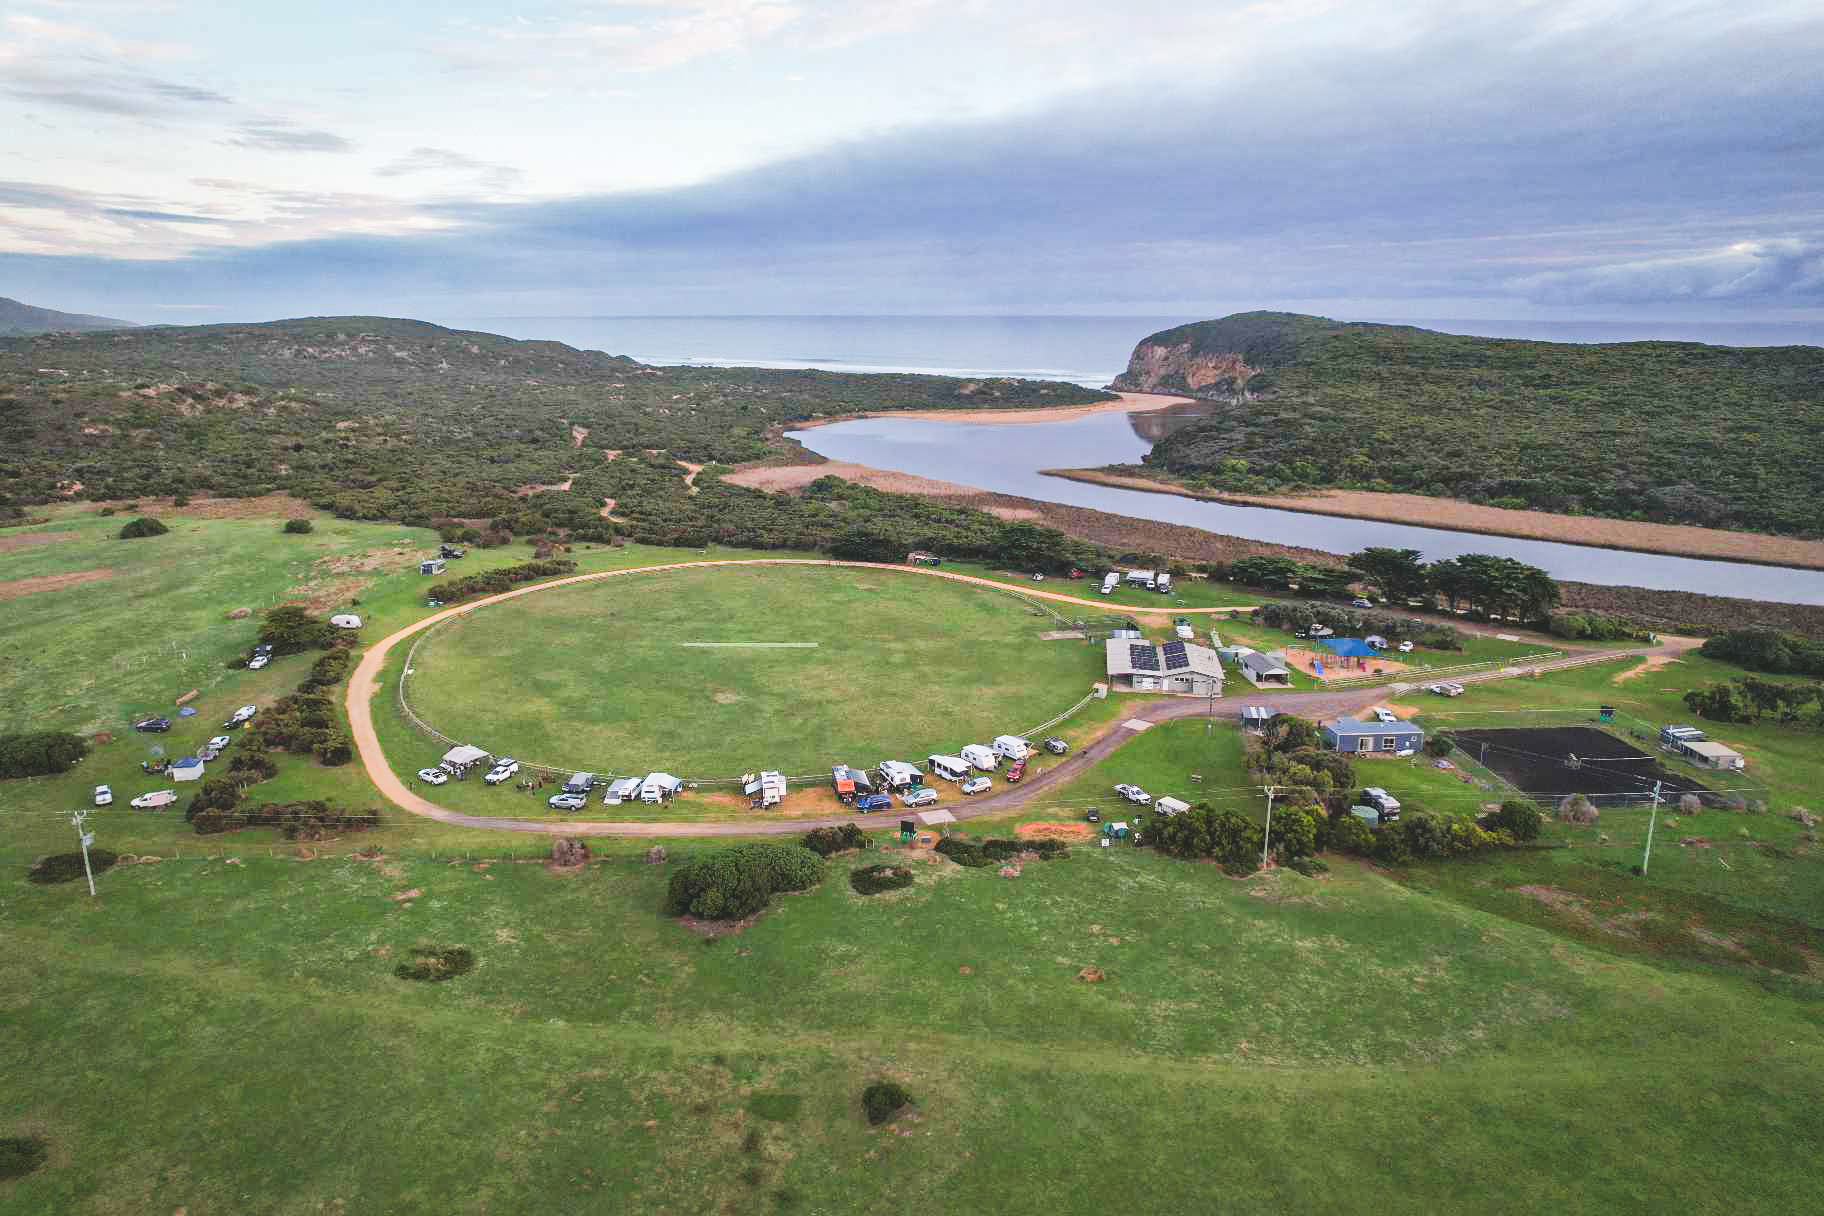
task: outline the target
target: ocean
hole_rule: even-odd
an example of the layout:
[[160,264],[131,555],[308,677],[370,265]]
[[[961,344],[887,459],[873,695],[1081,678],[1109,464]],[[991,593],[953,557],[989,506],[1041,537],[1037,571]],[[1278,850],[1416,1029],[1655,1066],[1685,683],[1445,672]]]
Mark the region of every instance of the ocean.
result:
[[[1124,369],[1135,344],[1153,332],[1206,317],[1188,316],[790,316],[580,317],[433,317],[440,324],[519,338],[553,340],[662,365],[694,364],[739,367],[809,368],[868,373],[904,372],[968,376],[998,375],[1053,379],[1100,387]],[[1824,322],[1761,323],[1743,322],[1456,320],[1381,317],[1368,319],[1481,336],[1575,342],[1673,340],[1744,346],[1824,344]]]

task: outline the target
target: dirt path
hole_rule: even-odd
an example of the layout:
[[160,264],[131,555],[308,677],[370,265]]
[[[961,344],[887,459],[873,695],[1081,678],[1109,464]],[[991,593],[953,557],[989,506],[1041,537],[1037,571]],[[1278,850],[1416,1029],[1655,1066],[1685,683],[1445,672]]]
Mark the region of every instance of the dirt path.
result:
[[[491,830],[553,835],[658,837],[716,837],[800,834],[818,827],[857,822],[854,813],[786,821],[707,823],[526,820],[467,815],[438,806],[407,787],[388,765],[373,726],[372,701],[384,691],[378,677],[392,648],[436,624],[482,607],[554,587],[655,572],[727,566],[773,565],[859,568],[942,578],[1005,590],[1009,588],[990,580],[917,567],[817,559],[746,559],[687,562],[583,574],[531,585],[437,612],[397,631],[367,649],[350,678],[344,702],[360,761],[380,793],[396,806],[411,813],[453,825]],[[1138,733],[1121,724],[1132,719],[1152,724],[1207,714],[1210,703],[1201,698],[1172,698],[1139,703],[1127,716],[1065,760],[1020,785],[987,798],[948,807],[959,821],[1014,811],[1097,764]],[[1355,712],[1395,694],[1394,686],[1377,686],[1334,692],[1261,693],[1247,688],[1236,695],[1242,701],[1314,719]],[[1571,653],[1550,662],[1501,668],[1455,678],[1458,683],[1482,682],[1581,665],[1599,659],[1669,655],[1686,648],[1692,639],[1674,639],[1655,647]],[[1077,603],[1094,603],[1053,594],[1019,591],[1024,594]]]

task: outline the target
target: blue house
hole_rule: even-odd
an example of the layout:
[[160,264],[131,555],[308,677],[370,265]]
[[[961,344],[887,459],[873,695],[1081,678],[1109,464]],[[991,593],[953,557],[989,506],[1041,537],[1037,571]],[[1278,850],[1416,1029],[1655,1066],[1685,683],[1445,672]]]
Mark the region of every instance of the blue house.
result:
[[1388,723],[1344,717],[1321,726],[1321,734],[1327,746],[1342,752],[1393,754],[1417,750],[1424,742],[1424,732],[1409,722],[1399,721]]

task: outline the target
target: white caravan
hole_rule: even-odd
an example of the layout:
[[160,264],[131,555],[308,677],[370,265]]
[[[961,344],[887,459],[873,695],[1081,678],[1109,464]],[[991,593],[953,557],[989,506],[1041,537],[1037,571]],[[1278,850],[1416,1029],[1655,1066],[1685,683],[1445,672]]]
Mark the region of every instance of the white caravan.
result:
[[641,779],[634,777],[625,777],[616,779],[609,783],[603,798],[603,805],[618,805],[635,799],[639,796],[642,785]]
[[1171,575],[1168,573],[1160,573],[1155,580],[1155,589],[1161,593],[1169,593],[1171,589]]
[[879,763],[878,768],[884,784],[893,789],[898,789],[922,783],[922,774],[916,766],[906,762],[894,760],[884,760]]
[[658,803],[669,797],[675,796],[683,787],[685,783],[682,779],[667,773],[657,772],[648,775],[641,784],[639,792],[640,800],[645,803]]
[[1026,760],[1031,754],[1032,750],[1030,742],[1017,736],[1004,735],[995,738],[992,745],[993,750],[1008,761]]
[[986,771],[991,771],[998,768],[1000,757],[995,750],[985,745],[977,744],[969,744],[960,749],[960,756],[976,768]]
[[960,757],[938,754],[928,756],[928,762],[933,774],[952,781],[963,781],[970,773],[970,766],[968,761]]
[[1105,595],[1112,594],[1121,581],[1121,577],[1118,572],[1111,571],[1105,575],[1101,586],[1101,593]]

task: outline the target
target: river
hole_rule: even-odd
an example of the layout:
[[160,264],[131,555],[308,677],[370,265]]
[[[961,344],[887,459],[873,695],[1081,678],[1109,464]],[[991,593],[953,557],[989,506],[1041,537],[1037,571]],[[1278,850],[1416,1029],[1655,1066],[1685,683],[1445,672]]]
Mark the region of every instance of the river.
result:
[[1559,579],[1790,603],[1824,604],[1824,572],[1661,555],[1237,505],[1083,483],[1041,474],[1040,469],[1093,467],[1138,461],[1178,419],[1108,411],[1059,422],[1004,424],[885,418],[858,419],[787,433],[807,448],[827,458],[966,485],[983,490],[1194,527],[1221,534],[1348,554],[1370,546],[1413,548],[1435,561],[1474,552],[1514,558],[1538,566]]

